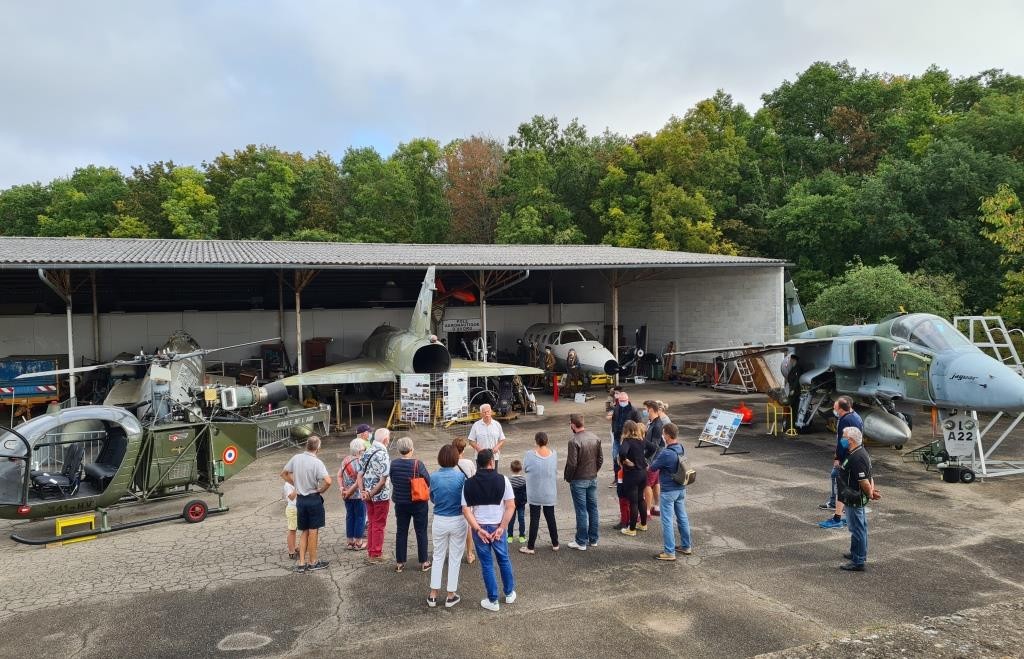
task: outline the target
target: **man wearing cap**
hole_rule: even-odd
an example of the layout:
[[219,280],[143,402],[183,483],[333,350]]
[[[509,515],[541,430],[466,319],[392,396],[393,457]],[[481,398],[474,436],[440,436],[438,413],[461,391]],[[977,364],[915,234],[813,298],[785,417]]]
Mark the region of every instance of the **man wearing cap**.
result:
[[371,448],[372,444],[371,434],[373,429],[370,425],[364,423],[358,425],[356,430],[357,432],[357,438],[361,440],[364,444],[364,448],[367,450]]

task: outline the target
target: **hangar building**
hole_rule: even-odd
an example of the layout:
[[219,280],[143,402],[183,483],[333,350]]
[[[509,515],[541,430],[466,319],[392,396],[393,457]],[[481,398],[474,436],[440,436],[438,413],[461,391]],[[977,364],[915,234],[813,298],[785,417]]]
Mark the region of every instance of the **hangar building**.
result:
[[[469,303],[450,298],[444,309],[434,309],[442,337],[446,328],[478,327],[485,307],[484,325],[502,352],[510,352],[528,325],[540,322],[582,323],[608,345],[632,344],[635,329],[646,323],[649,351],[663,351],[671,340],[680,349],[695,349],[739,342],[774,342],[783,339],[783,288],[785,263],[780,260],[588,245],[372,244],[138,239],[1,237],[0,248],[0,356],[68,353],[70,325],[76,364],[110,360],[122,352],[137,353],[163,344],[171,330],[186,329],[205,347],[225,346],[281,336],[295,358],[298,337],[325,337],[327,363],[355,357],[365,337],[381,322],[405,327],[427,266],[436,265],[438,278],[447,291],[469,290],[477,298]],[[252,347],[217,353],[222,360],[236,360],[252,355]]]

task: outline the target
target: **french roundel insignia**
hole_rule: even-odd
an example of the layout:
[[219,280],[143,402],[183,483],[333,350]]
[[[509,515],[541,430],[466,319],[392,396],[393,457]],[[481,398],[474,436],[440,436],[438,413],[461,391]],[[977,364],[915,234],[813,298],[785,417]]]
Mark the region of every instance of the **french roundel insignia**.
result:
[[236,460],[238,456],[238,448],[232,445],[228,445],[224,450],[222,454],[222,459],[224,463],[229,465],[233,464]]

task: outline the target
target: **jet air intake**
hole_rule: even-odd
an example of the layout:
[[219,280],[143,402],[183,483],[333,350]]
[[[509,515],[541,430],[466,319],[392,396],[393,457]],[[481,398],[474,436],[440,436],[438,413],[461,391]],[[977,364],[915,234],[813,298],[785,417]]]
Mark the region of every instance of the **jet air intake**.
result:
[[442,344],[438,343],[432,343],[418,348],[414,353],[412,366],[415,373],[445,373],[450,369],[451,363],[451,358],[446,347]]
[[613,375],[619,372],[619,365],[617,361],[613,359],[611,359],[605,362],[604,369],[605,374],[609,375]]
[[220,392],[221,406],[226,410],[232,410],[279,402],[286,399],[288,395],[287,389],[281,382],[273,382],[263,386],[239,386],[223,388]]

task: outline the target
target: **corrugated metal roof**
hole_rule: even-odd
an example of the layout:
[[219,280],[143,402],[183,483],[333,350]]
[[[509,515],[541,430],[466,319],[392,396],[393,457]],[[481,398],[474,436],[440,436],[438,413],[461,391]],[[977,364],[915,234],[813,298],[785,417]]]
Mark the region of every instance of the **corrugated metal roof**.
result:
[[783,266],[782,260],[591,245],[385,244],[312,242],[94,238],[0,237],[0,269],[49,267],[106,269],[123,267],[254,268],[273,266],[280,268],[404,268],[434,265],[444,268],[518,269],[605,268],[611,266],[628,268],[710,266]]

